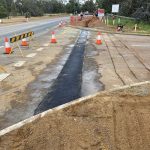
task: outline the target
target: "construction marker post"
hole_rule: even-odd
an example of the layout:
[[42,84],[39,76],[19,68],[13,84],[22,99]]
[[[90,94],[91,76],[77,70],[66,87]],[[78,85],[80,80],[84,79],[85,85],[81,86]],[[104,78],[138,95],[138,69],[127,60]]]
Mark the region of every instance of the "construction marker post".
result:
[[121,22],[121,19],[119,17],[118,19],[118,24],[122,23]]
[[109,17],[107,15],[107,25],[109,25]]
[[105,26],[107,23],[107,19],[105,17],[104,22],[105,20]]
[[134,29],[136,33],[137,29],[138,25],[136,23]]
[[115,16],[113,14],[112,19],[113,21],[113,25],[115,25]]

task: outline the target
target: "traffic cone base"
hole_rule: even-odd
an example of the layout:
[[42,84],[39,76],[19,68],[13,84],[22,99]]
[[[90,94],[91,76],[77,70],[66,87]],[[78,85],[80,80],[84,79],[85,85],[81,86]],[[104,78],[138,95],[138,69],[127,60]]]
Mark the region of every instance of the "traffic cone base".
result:
[[9,48],[5,48],[5,54],[11,54],[12,53],[11,50],[13,49]]
[[101,40],[97,40],[96,43],[97,45],[101,45],[102,43],[102,41]]
[[29,45],[26,40],[26,39],[27,38],[23,39],[22,40],[21,46],[25,46],[23,47],[29,46]]
[[56,39],[51,39],[51,43],[57,43]]

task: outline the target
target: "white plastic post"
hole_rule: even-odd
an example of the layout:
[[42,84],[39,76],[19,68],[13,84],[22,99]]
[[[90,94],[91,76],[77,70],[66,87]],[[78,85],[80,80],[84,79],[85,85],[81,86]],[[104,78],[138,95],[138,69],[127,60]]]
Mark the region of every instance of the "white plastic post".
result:
[[135,24],[135,33],[137,30],[137,24]]
[[109,25],[109,19],[107,15],[107,25]]
[[118,18],[118,24],[122,21],[120,20],[122,19]]
[[105,19],[105,24],[107,24],[107,20],[105,18],[104,21]]
[[115,25],[115,19],[113,19],[113,25]]

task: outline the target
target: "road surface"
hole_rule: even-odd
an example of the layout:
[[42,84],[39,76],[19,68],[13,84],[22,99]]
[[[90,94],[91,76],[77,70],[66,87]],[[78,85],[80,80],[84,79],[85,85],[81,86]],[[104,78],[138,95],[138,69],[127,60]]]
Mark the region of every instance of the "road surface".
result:
[[4,45],[4,37],[8,37],[8,38],[14,35],[15,34],[19,34],[24,32],[33,31],[34,31],[36,35],[37,34],[43,33],[47,29],[51,28],[57,25],[58,25],[61,20],[66,20],[69,18],[67,17],[60,17],[62,18],[49,19],[36,21],[32,22],[28,22],[14,25],[9,25],[0,27],[0,47]]
[[43,101],[39,104],[38,108],[35,110],[35,114],[37,114],[47,110],[51,108],[53,108],[71,101],[80,97],[81,96],[81,92],[82,74],[82,69],[84,56],[84,52],[87,39],[87,36],[88,32],[86,31],[82,31],[78,40],[77,41],[76,45],[74,46],[72,51],[67,61],[59,75],[49,92],[45,97]]

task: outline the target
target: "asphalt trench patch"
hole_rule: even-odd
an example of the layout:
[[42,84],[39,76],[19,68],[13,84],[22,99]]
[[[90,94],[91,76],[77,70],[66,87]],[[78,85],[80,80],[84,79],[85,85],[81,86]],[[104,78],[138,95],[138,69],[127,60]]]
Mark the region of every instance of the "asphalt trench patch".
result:
[[49,90],[48,94],[45,96],[43,100],[36,109],[34,113],[34,114],[38,114],[49,109],[56,107],[71,101],[81,97],[81,91],[82,75],[82,71],[84,55],[84,52],[87,39],[88,31],[81,31],[80,35],[74,47],[73,48],[71,53],[66,63],[63,68],[58,77],[52,86]]

